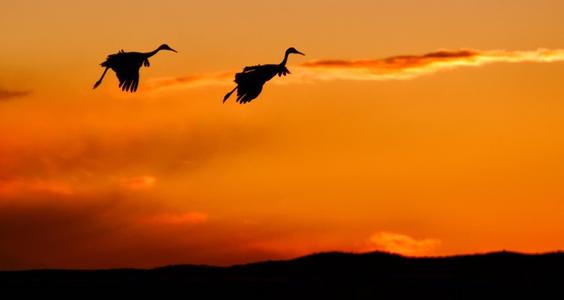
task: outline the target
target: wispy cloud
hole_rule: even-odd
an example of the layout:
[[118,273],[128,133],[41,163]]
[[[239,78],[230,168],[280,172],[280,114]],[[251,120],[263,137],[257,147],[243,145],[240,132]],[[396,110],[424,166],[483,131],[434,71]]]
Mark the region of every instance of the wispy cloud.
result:
[[32,92],[28,91],[24,91],[8,90],[0,88],[0,101],[4,101],[16,98],[24,97],[30,94]]
[[132,177],[124,178],[120,179],[121,186],[125,188],[126,189],[134,191],[141,190],[145,190],[150,189],[154,186],[156,182],[156,178],[153,176],[147,175],[145,176]]
[[1,179],[0,177],[0,196],[5,195],[18,194],[26,192],[33,192],[54,194],[63,195],[69,195],[73,194],[73,190],[71,186],[64,182],[51,180],[39,179],[15,178],[9,178]]
[[233,81],[233,72],[217,72],[219,73],[214,73],[193,75],[189,75],[180,77],[164,78],[155,79],[150,81],[147,88],[149,90],[171,87],[181,88],[188,88],[204,86],[215,85],[222,85],[227,84]]
[[369,239],[369,244],[371,244],[374,250],[381,250],[406,255],[414,256],[429,255],[441,245],[441,241],[436,239],[416,239],[410,236],[403,234],[383,231],[372,235]]
[[541,49],[530,51],[516,51],[498,50],[486,51],[465,49],[467,50],[443,50],[420,55],[407,55],[371,60],[321,60],[304,63],[301,67],[305,78],[320,80],[375,80],[379,81],[412,79],[445,70],[463,67],[475,67],[494,63],[553,62],[564,61],[564,49],[549,50]]
[[[377,59],[342,60],[334,59],[309,61],[300,65],[291,67],[292,75],[285,83],[300,83],[316,81],[347,80],[376,81],[403,80],[413,79],[441,71],[464,67],[475,67],[495,63],[547,63],[564,61],[564,49],[541,49],[526,51],[461,49],[463,50],[442,50],[419,55],[403,55]],[[149,83],[151,89],[174,88],[184,89],[209,85],[223,85],[232,83],[235,71],[227,71],[208,74],[191,75],[175,78],[156,79]]]
[[207,222],[209,217],[208,214],[201,212],[187,212],[185,213],[168,213],[155,215],[148,219],[148,221],[165,224],[181,225],[190,224],[201,224]]

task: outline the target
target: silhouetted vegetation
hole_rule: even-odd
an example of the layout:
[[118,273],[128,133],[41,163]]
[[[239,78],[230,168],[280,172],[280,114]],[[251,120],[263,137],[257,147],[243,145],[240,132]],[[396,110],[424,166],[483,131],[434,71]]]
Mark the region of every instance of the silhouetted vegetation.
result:
[[286,261],[271,261],[227,267],[219,267],[186,265],[170,266],[147,270],[139,269],[98,270],[94,271],[48,270],[0,272],[0,286],[3,290],[36,291],[61,293],[77,290],[93,293],[105,293],[114,289],[131,294],[155,294],[161,297],[169,296],[205,298],[272,299],[399,299],[409,298],[430,299],[472,299],[522,297],[541,299],[548,296],[552,299],[560,299],[564,294],[564,253],[529,255],[506,252],[488,254],[439,258],[408,258],[396,255],[376,252],[365,254],[323,253]]

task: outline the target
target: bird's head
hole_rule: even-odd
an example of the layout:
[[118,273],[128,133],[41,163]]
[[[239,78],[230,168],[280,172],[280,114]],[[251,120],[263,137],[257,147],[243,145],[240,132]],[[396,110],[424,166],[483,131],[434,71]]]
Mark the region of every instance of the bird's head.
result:
[[161,44],[163,45],[159,46],[158,50],[167,50],[175,52],[177,52],[177,51],[173,49],[169,46],[166,44]]
[[299,51],[293,47],[286,49],[286,53],[287,55],[292,54],[298,54],[306,56],[305,55],[305,54]]

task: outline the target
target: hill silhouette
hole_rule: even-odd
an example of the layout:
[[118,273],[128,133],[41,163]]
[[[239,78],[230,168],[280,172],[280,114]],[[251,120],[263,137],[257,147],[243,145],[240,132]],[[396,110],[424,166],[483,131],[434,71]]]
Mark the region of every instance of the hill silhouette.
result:
[[486,254],[429,258],[410,258],[392,254],[377,252],[362,254],[332,252],[316,254],[286,261],[269,261],[226,267],[218,267],[199,265],[182,265],[168,266],[151,269],[75,270],[48,270],[6,271],[0,272],[0,288],[4,291],[12,290],[21,293],[62,294],[81,295],[106,294],[111,291],[115,295],[155,295],[159,298],[220,299],[224,298],[243,299],[470,299],[512,298],[561,299],[564,295],[564,252],[532,255],[509,252],[499,252]]

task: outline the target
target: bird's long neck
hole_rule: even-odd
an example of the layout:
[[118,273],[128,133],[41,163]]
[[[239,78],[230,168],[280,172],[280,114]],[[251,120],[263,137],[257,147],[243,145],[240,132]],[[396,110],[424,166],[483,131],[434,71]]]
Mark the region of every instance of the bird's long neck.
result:
[[288,58],[288,57],[290,53],[286,52],[283,60],[280,64],[281,67],[285,66],[287,62]]
[[151,57],[158,53],[158,52],[162,49],[158,48],[153,51],[145,53],[146,57],[147,58]]

